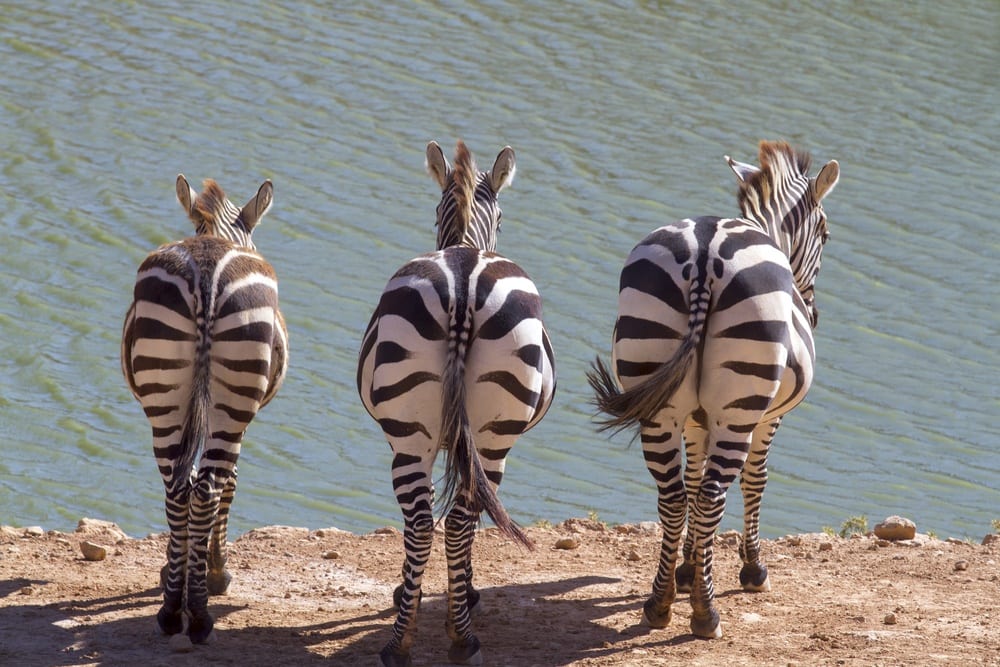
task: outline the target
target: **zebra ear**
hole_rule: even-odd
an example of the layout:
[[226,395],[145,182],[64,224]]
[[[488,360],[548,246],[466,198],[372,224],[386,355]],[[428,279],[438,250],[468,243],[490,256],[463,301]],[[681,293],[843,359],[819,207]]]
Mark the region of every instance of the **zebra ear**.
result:
[[498,194],[504,188],[508,186],[512,183],[516,171],[515,156],[514,150],[509,146],[505,146],[498,155],[489,175],[490,183],[494,193]]
[[178,174],[175,187],[177,199],[188,215],[190,216],[193,210],[194,201],[197,199],[197,192],[191,187],[183,174]]
[[439,185],[443,192],[446,188],[451,170],[451,168],[440,146],[436,142],[430,141],[426,148],[426,157],[425,166],[428,172],[435,180]]
[[256,195],[250,199],[247,203],[241,210],[240,216],[248,230],[252,230],[269,210],[273,202],[273,185],[270,180],[266,180],[260,187]]
[[830,193],[839,181],[839,163],[835,160],[830,160],[821,170],[813,182],[815,197],[817,202],[821,201],[824,197]]
[[725,159],[732,170],[733,170],[740,182],[745,182],[747,178],[760,171],[758,167],[748,164],[735,161],[728,154]]

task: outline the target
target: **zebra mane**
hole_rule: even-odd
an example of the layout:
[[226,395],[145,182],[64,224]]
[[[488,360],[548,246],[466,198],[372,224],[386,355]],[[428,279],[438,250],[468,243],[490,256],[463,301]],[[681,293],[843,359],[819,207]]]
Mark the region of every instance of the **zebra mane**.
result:
[[457,143],[454,168],[452,172],[453,184],[452,195],[456,204],[456,238],[460,239],[464,237],[471,221],[477,183],[479,173],[472,154],[463,141],[459,139]]
[[197,197],[192,205],[191,217],[199,231],[211,229],[216,231],[222,226],[231,226],[236,224],[240,210],[229,201],[222,189],[214,179],[209,178],[203,181],[203,190]]
[[748,176],[740,185],[741,209],[744,197],[748,191],[754,191],[759,193],[762,201],[770,201],[773,192],[779,184],[793,178],[807,177],[811,162],[811,156],[806,152],[796,152],[786,141],[760,141],[758,160],[761,166],[760,170]]

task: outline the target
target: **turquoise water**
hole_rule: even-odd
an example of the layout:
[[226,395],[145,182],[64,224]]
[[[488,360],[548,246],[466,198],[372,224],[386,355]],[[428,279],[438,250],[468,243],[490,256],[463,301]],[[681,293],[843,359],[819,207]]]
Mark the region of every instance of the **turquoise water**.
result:
[[[842,181],[826,203],[832,231],[817,292],[821,315],[817,380],[806,402],[787,418],[775,441],[762,519],[765,536],[839,526],[849,516],[903,514],[940,535],[981,537],[1000,514],[1000,415],[996,221],[1000,9],[990,0],[944,8],[938,3],[828,5],[766,1],[737,17],[724,3],[590,3],[572,8],[511,2],[477,8],[458,2],[392,8],[365,1],[346,11],[315,2],[284,5],[206,1],[193,13],[181,3],[78,3],[63,10],[9,2],[0,18],[0,184],[4,240],[0,325],[6,382],[0,398],[0,523],[70,530],[81,516],[113,519],[132,535],[163,529],[162,486],[152,458],[148,425],[120,376],[117,345],[136,267],[150,249],[191,232],[172,191],[176,174],[217,179],[235,201],[247,200],[266,177],[275,182],[275,205],[254,238],[278,271],[292,346],[290,375],[281,393],[248,430],[233,516],[234,532],[272,523],[365,530],[400,522],[389,479],[389,448],[356,397],[353,372],[361,335],[387,278],[405,259],[433,248],[436,187],[423,170],[424,145],[433,138],[449,149],[461,136],[486,166],[506,143],[517,150],[518,176],[502,197],[505,220],[499,249],[526,268],[542,291],[560,379],[556,402],[546,419],[513,449],[501,494],[510,513],[523,523],[595,514],[610,523],[655,520],[655,492],[637,445],[595,433],[584,374],[594,354],[609,354],[619,269],[630,248],[651,229],[688,215],[735,215],[735,182],[722,156],[750,162],[761,138],[784,138],[813,152],[814,162],[840,161]],[[739,525],[740,495],[733,493],[724,527]]]

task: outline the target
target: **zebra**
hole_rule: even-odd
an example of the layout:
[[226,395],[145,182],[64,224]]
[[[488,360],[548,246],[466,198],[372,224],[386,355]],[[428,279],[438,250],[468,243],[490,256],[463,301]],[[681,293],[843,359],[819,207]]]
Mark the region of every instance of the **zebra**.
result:
[[[587,375],[598,408],[608,416],[599,420],[601,429],[621,430],[638,426],[646,464],[658,488],[658,512],[663,531],[659,564],[644,611],[645,622],[655,628],[667,627],[676,591],[691,592],[691,631],[699,637],[718,638],[722,633],[714,598],[712,571],[714,537],[724,511],[726,491],[738,475],[745,503],[744,530],[740,546],[742,588],[751,591],[771,590],[766,567],[761,560],[758,529],[760,504],[767,478],[766,457],[781,418],[804,399],[813,379],[815,355],[812,331],[818,320],[814,288],[829,231],[821,202],[839,181],[839,164],[833,159],[813,179],[808,176],[810,157],[782,141],[761,141],[758,167],[725,158],[737,177],[741,218],[698,217],[654,230],[631,251],[621,273],[618,317],[614,328],[612,371],[597,357]],[[679,540],[687,524],[682,565],[676,567]]]
[[169,636],[182,632],[185,598],[189,618],[188,635],[192,643],[208,642],[215,622],[207,609],[208,595],[226,594],[231,577],[225,568],[228,515],[237,484],[237,461],[244,432],[261,407],[271,401],[283,382],[288,362],[287,328],[278,306],[277,280],[272,266],[256,251],[250,235],[273,202],[273,184],[267,180],[242,209],[231,204],[215,180],[207,179],[199,196],[181,173],[176,180],[176,197],[195,226],[196,236],[162,246],[147,256],[138,269],[133,300],[125,317],[121,346],[121,365],[127,383],[152,426],[154,455],[165,487],[165,510],[170,533],[166,565],[161,572],[164,601],[156,616],[160,629]]
[[404,549],[403,582],[393,595],[398,611],[391,638],[379,654],[382,665],[409,665],[424,569],[431,549],[434,528],[432,468],[439,449],[447,452],[443,499],[446,553],[448,564],[448,633],[452,640],[448,658],[458,664],[477,664],[481,661],[480,644],[471,629],[470,612],[480,598],[472,583],[471,548],[480,514],[485,511],[503,534],[531,549],[531,540],[506,512],[496,493],[504,472],[505,458],[519,436],[540,422],[551,404],[556,382],[552,347],[542,321],[542,304],[535,285],[518,265],[495,252],[501,217],[497,197],[515,175],[515,154],[509,145],[499,152],[490,172],[479,171],[465,142],[458,141],[453,169],[438,144],[432,141],[426,148],[426,168],[443,192],[437,208],[437,251],[411,259],[390,278],[364,334],[357,369],[357,388],[366,410],[379,423],[392,450],[392,485],[404,519]]

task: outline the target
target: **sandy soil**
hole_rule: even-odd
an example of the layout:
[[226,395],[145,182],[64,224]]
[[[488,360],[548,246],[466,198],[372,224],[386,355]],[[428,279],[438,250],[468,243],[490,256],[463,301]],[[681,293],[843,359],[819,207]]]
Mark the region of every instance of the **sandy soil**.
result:
[[[769,540],[762,546],[773,586],[771,593],[743,593],[739,586],[735,534],[722,536],[716,562],[716,586],[724,636],[717,641],[695,639],[689,631],[690,608],[686,594],[679,596],[670,627],[654,631],[640,624],[642,604],[649,589],[659,543],[659,528],[654,524],[609,527],[592,520],[570,520],[556,526],[528,529],[537,549],[528,552],[487,529],[478,533],[473,561],[483,608],[474,621],[486,665],[910,665],[1000,665],[1000,540],[989,538],[986,545],[921,536],[906,542],[881,542],[872,536],[844,539],[819,533]],[[165,535],[126,539],[112,527],[90,521],[74,534],[8,526],[0,530],[0,665],[373,665],[394,618],[391,599],[402,561],[402,534],[391,528],[360,536],[333,529],[270,527],[248,532],[232,543],[230,561],[233,580],[228,596],[211,598],[210,609],[217,619],[215,641],[178,653],[157,630],[154,617],[159,605],[158,573],[165,553]],[[448,642],[445,632],[445,566],[440,534],[428,567],[413,659],[416,666],[445,664]],[[108,547],[105,560],[87,561],[80,553],[84,540]],[[566,537],[579,545],[572,549],[555,548]]]

